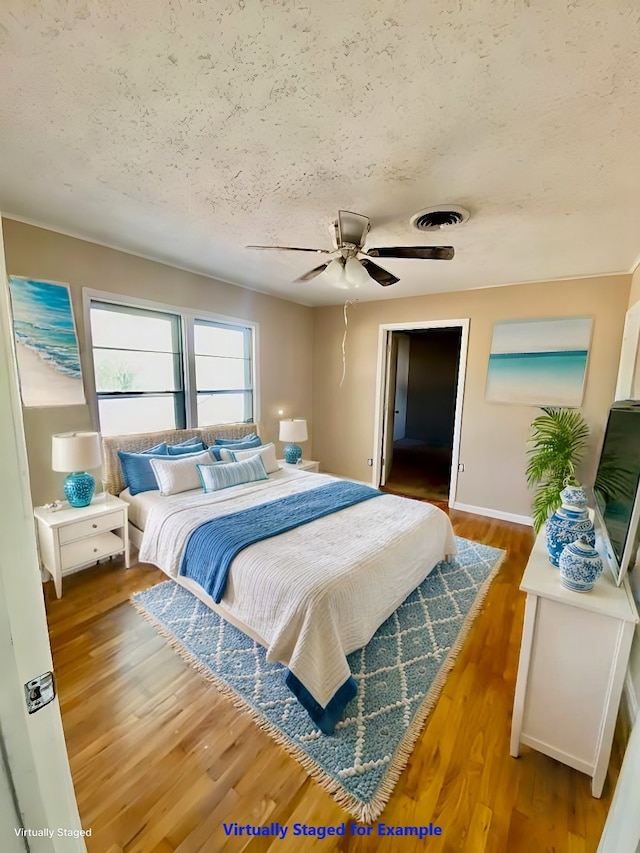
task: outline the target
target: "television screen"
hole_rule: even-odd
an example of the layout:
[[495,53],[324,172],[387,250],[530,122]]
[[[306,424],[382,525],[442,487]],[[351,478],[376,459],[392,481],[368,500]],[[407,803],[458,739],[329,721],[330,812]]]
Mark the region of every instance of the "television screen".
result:
[[[636,552],[640,536],[638,525],[632,530],[632,516],[640,479],[640,401],[625,401],[614,404],[610,412],[594,488],[597,502],[619,567],[624,568],[621,564],[624,556],[631,557],[631,566]],[[634,537],[634,546],[631,552],[627,551],[630,536]]]

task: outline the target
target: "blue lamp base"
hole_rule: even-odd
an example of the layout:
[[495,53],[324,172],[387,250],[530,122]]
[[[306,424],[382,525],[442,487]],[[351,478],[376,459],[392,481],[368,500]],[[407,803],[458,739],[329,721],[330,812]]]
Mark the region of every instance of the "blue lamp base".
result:
[[71,507],[84,507],[90,504],[95,491],[95,480],[93,476],[86,472],[75,472],[68,475],[64,483],[64,492]]
[[286,463],[291,464],[298,464],[298,463],[302,457],[302,449],[299,445],[293,444],[286,444],[283,449],[284,458]]

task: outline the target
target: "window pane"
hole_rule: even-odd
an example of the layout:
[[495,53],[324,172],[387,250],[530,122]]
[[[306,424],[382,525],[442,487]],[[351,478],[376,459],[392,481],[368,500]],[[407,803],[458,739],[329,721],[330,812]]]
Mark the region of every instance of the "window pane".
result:
[[178,318],[173,315],[163,315],[147,311],[132,309],[112,310],[92,305],[90,315],[93,347],[110,347],[117,346],[128,349],[162,352],[178,352],[178,337],[174,332],[177,327]]
[[113,435],[153,431],[176,428],[174,397],[170,396],[146,396],[137,398],[111,399],[99,399],[98,403],[100,427],[100,432],[104,435]]
[[204,355],[223,356],[237,358],[244,358],[247,353],[245,353],[245,336],[249,334],[248,330],[241,328],[228,328],[196,320],[194,324],[194,343],[196,355]]
[[149,352],[115,349],[93,349],[96,387],[97,392],[158,391],[172,391],[179,390],[176,384],[175,356],[169,353]]
[[245,413],[245,394],[240,393],[236,394],[197,394],[198,427],[217,424],[242,422],[251,418],[251,411]]
[[246,387],[245,378],[247,374],[246,366],[247,362],[241,359],[214,357],[210,356],[195,356],[196,376],[196,390],[218,390],[241,389]]

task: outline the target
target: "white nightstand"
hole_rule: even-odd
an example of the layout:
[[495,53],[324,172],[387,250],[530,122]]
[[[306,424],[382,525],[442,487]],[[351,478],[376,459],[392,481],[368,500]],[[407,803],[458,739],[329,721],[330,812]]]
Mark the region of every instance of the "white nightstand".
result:
[[315,473],[319,473],[319,461],[307,460],[302,459],[298,464],[292,464],[288,463],[283,459],[278,459],[278,463],[282,469],[293,469]]
[[34,514],[36,519],[41,563],[53,579],[57,597],[62,596],[62,577],[82,567],[119,554],[124,554],[126,569],[130,566],[128,520],[128,505],[118,498],[107,493],[102,493],[94,498],[88,507],[72,508],[65,502],[58,510],[51,510],[44,507],[35,507]]

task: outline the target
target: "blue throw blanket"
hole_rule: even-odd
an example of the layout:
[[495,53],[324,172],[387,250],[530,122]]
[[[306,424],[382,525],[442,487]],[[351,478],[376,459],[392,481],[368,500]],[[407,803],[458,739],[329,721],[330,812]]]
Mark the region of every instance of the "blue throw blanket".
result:
[[[240,551],[257,542],[280,534],[348,507],[381,495],[377,489],[348,481],[332,483],[213,519],[198,526],[189,536],[181,559],[180,574],[194,580],[219,604],[223,596],[231,562]],[[324,709],[320,706],[302,684],[291,672],[287,671],[286,683],[320,729],[330,735],[341,716],[345,706],[358,693],[354,678],[348,679]]]

